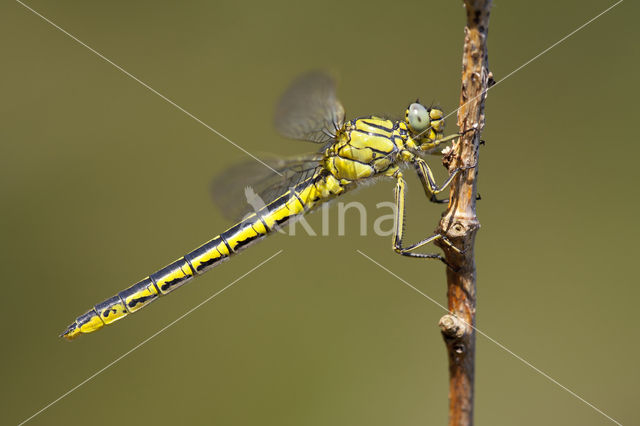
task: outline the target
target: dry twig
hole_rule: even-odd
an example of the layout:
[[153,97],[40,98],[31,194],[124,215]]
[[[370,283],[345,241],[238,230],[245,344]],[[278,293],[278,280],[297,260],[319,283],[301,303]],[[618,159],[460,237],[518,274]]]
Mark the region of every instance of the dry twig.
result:
[[474,256],[475,235],[480,225],[476,215],[477,174],[478,150],[480,143],[480,132],[484,125],[484,104],[491,77],[489,72],[486,42],[487,37],[491,0],[464,0],[467,16],[463,54],[462,88],[457,123],[463,135],[449,157],[445,158],[445,164],[451,169],[458,167],[471,167],[461,172],[451,185],[449,206],[440,223],[438,230],[457,246],[463,248],[464,254],[459,254],[440,242],[448,263],[453,267],[447,269],[448,301],[449,314],[444,316],[439,323],[448,351],[450,379],[449,396],[449,425],[472,425],[473,419],[475,341],[476,284],[476,272]]

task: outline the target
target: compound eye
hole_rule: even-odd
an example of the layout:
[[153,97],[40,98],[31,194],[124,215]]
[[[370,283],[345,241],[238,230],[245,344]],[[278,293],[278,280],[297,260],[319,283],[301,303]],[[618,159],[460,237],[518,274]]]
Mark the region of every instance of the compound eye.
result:
[[407,115],[407,119],[408,123],[412,130],[417,132],[421,132],[427,129],[430,123],[430,118],[429,113],[426,108],[422,105],[418,103],[414,103],[409,106]]

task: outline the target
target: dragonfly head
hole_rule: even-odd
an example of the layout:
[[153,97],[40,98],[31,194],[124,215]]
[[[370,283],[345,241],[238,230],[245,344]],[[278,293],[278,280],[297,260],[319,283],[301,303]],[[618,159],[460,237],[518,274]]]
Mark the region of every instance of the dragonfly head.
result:
[[444,112],[438,108],[426,107],[418,102],[414,102],[405,110],[405,121],[413,139],[420,144],[426,144],[438,139],[442,138],[444,129]]

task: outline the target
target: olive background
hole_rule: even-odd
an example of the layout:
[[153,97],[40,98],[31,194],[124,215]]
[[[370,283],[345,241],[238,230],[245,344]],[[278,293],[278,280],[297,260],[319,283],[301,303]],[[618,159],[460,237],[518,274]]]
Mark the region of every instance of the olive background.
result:
[[[444,311],[355,251],[363,252],[440,303],[446,304],[444,267],[441,263],[402,258],[391,251],[391,238],[372,234],[377,203],[393,199],[393,181],[382,181],[345,196],[344,201],[362,201],[368,209],[368,236],[360,236],[357,211],[349,211],[346,236],[337,236],[337,206],[330,208],[330,236],[276,235],[122,322],[68,344],[57,336],[79,314],[220,233],[230,225],[213,205],[209,191],[212,178],[233,164],[249,160],[245,154],[14,1],[1,5],[0,152],[2,327],[0,423],[18,424],[277,252],[282,253],[34,418],[30,424],[413,425],[446,424],[448,381],[446,353],[437,324]],[[478,216],[483,224],[477,238],[478,328],[623,424],[637,424],[638,343],[638,208],[637,71],[639,56],[636,26],[637,6],[628,0],[489,91],[480,163]],[[378,112],[399,116],[415,97],[451,112],[458,106],[465,12],[460,1],[386,2],[150,2],[31,1],[27,4],[256,156],[293,155],[318,149],[314,144],[285,140],[276,134],[272,122],[275,101],[293,78],[311,69],[327,69],[339,78],[339,94],[349,118]],[[610,421],[485,338],[477,336],[475,420],[478,425],[605,425]],[[494,1],[489,34],[489,64],[497,81],[613,3],[543,0],[535,2]],[[417,178],[408,170],[408,242],[431,234],[444,208],[426,203]],[[447,176],[436,157],[429,159],[441,180]],[[322,227],[318,212],[307,219],[316,231]],[[458,131],[451,116],[447,131]]]

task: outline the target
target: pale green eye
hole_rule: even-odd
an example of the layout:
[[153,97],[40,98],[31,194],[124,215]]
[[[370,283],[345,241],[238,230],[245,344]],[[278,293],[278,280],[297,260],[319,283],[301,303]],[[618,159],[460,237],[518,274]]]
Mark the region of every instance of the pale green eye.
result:
[[426,108],[422,105],[418,103],[414,103],[409,106],[407,114],[407,120],[409,125],[413,131],[417,132],[421,132],[425,130],[429,127],[430,122],[430,118],[429,113]]

